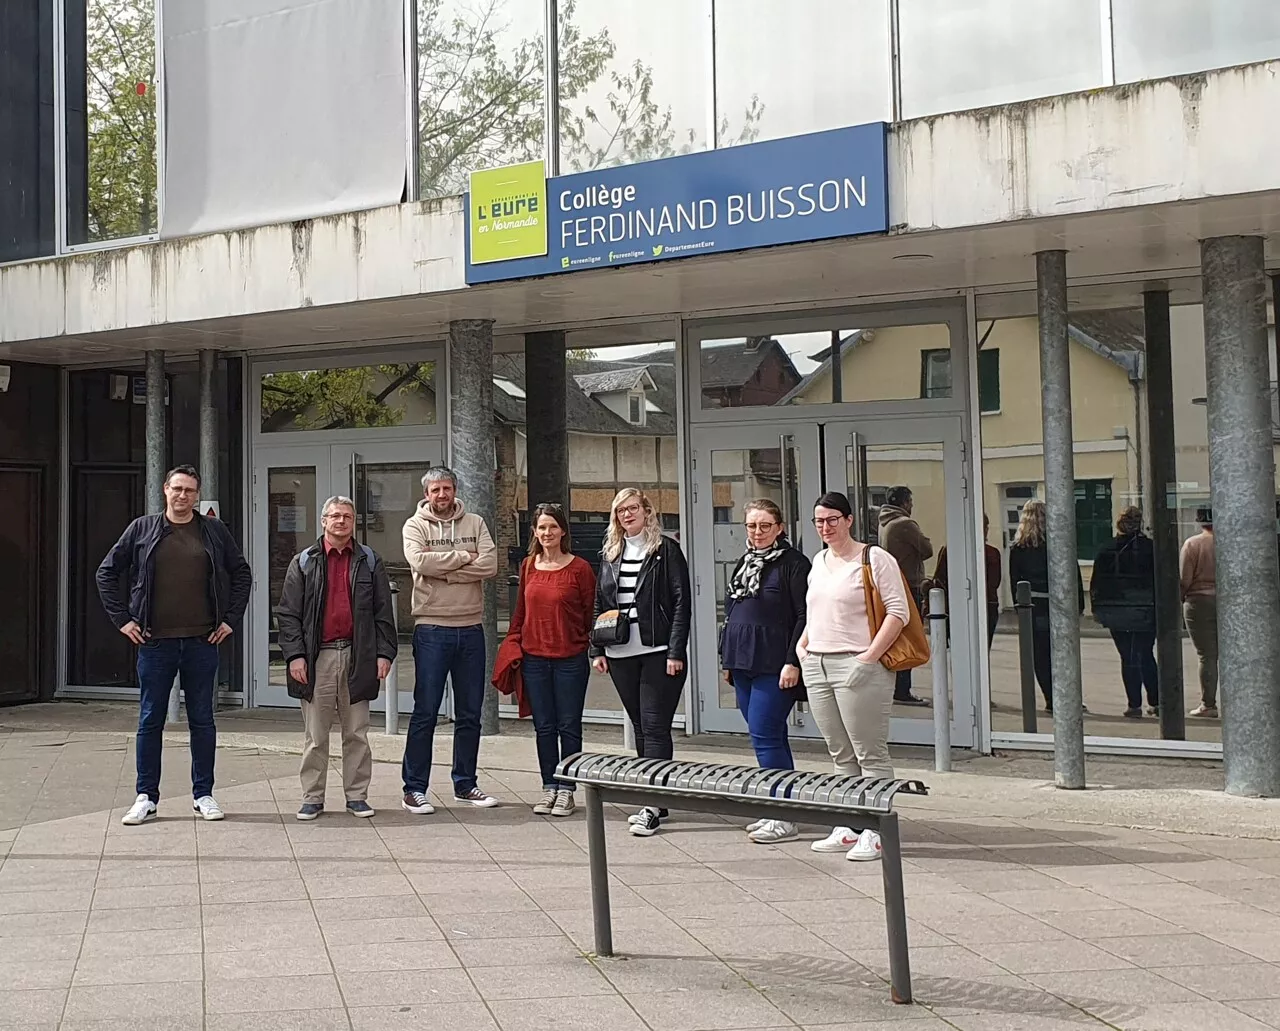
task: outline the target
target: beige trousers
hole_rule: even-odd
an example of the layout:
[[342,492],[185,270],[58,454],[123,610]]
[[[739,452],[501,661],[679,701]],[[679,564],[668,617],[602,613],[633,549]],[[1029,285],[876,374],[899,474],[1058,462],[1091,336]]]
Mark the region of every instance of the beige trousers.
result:
[[372,756],[368,741],[370,718],[369,701],[350,703],[348,677],[351,649],[322,648],[316,661],[315,684],[312,700],[301,702],[304,725],[304,743],[300,772],[303,803],[324,804],[329,758],[329,731],[336,719],[341,727],[344,790],[347,801],[366,800],[372,769]]
[[801,663],[810,709],[825,740],[837,774],[891,778],[893,771],[887,745],[895,675],[882,665],[857,662],[852,653],[810,654]]

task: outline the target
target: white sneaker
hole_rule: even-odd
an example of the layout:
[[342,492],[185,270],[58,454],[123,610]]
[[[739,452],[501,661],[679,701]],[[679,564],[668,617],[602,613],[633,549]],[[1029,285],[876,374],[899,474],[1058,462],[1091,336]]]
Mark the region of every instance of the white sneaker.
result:
[[761,819],[746,825],[745,829],[748,834],[751,834],[761,829],[771,821]]
[[218,821],[223,820],[225,815],[213,796],[206,795],[194,800],[193,805],[193,811],[200,813],[205,821]]
[[798,837],[798,828],[794,823],[772,820],[765,821],[763,826],[751,832],[749,836],[750,840],[756,843],[770,844],[790,840]]
[[532,811],[535,815],[550,815],[556,804],[558,794],[558,790],[554,788],[550,788],[545,790],[539,801],[533,806]]
[[645,807],[628,817],[628,823],[633,826],[649,822],[649,818],[646,814],[651,812],[657,815],[661,819],[666,819],[668,816],[668,810],[664,809],[657,809],[650,807]]
[[131,807],[122,818],[122,824],[130,826],[139,825],[157,816],[157,805],[150,800],[147,794],[139,794]]
[[836,827],[827,838],[815,841],[811,845],[811,851],[823,853],[846,852],[858,842],[859,836],[849,827]]
[[846,859],[853,861],[872,861],[882,859],[882,845],[880,835],[876,832],[868,829],[863,831],[858,837],[856,844],[847,852]]

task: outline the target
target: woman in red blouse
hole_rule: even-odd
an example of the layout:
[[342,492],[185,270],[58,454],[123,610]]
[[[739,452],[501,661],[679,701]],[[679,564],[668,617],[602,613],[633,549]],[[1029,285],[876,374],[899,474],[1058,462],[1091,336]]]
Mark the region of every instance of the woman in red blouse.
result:
[[582,719],[589,674],[587,653],[597,579],[589,563],[571,552],[571,536],[562,505],[540,503],[533,512],[534,523],[528,558],[523,563],[517,604],[508,633],[524,653],[521,665],[525,694],[531,706],[544,793],[532,810],[539,815],[569,816],[575,811],[574,785],[556,781],[555,771],[560,759],[582,751]]

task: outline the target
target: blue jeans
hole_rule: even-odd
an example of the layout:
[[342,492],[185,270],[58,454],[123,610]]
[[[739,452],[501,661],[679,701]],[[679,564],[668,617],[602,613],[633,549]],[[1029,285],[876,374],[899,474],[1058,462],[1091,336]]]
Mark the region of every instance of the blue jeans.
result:
[[794,761],[789,745],[787,730],[787,720],[796,699],[796,692],[780,689],[778,674],[753,674],[742,671],[733,671],[732,675],[739,709],[747,723],[750,737],[758,763],[762,768],[790,770],[794,768]]
[[137,794],[145,794],[154,802],[158,802],[164,727],[175,677],[180,677],[181,689],[185,697],[192,763],[191,772],[193,799],[213,793],[217,728],[214,719],[214,698],[219,656],[217,647],[203,637],[151,639],[138,649],[137,672],[140,688],[140,710],[136,743]]
[[1121,658],[1121,671],[1129,709],[1141,709],[1143,702],[1143,688],[1145,684],[1148,705],[1155,707],[1159,705],[1158,668],[1154,654],[1156,634],[1152,632],[1111,630],[1110,634]]
[[451,676],[455,715],[452,777],[455,795],[465,795],[476,787],[481,713],[487,670],[485,640],[482,626],[452,627],[418,624],[413,633],[413,652],[415,667],[414,707],[407,733],[402,769],[404,792],[424,792],[428,790],[433,750],[433,739],[447,680]]
[[586,653],[566,658],[543,658],[526,654],[521,665],[525,693],[531,705],[539,764],[544,789],[573,791],[574,784],[558,782],[555,777],[556,766],[562,759],[582,751],[583,738],[582,719],[589,676],[589,663]]

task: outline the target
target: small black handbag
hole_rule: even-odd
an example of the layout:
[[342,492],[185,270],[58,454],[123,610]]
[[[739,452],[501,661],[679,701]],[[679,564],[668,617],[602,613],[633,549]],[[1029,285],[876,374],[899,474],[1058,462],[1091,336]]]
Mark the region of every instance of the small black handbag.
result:
[[594,646],[602,648],[622,646],[628,642],[630,637],[630,622],[628,613],[615,608],[601,612],[596,618],[591,631],[591,642]]

